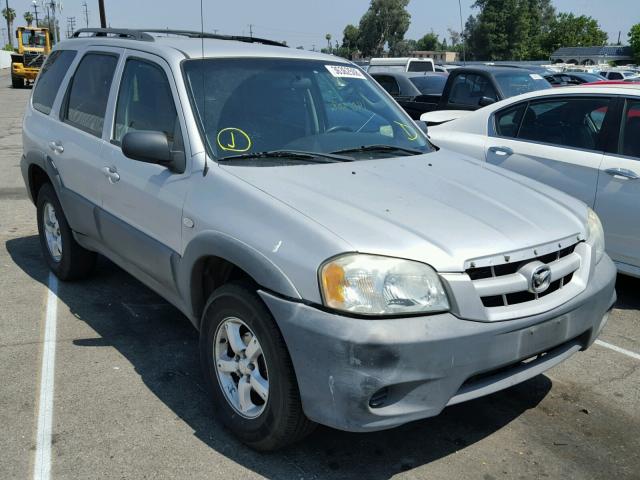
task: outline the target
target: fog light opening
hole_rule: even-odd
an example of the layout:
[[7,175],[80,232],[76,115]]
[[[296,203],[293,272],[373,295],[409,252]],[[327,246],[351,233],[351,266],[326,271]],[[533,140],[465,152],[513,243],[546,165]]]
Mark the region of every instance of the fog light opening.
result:
[[380,408],[384,406],[387,400],[389,391],[388,387],[383,387],[371,396],[369,403],[370,408]]

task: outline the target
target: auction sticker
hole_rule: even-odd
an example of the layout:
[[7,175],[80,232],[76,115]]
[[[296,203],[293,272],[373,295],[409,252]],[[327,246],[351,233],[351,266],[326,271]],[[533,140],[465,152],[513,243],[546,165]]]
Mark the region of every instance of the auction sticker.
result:
[[541,80],[544,78],[541,75],[533,73],[534,74],[530,74],[530,77],[535,80]]
[[357,68],[348,66],[336,65],[324,65],[327,69],[334,77],[339,78],[350,78],[365,79],[363,73]]

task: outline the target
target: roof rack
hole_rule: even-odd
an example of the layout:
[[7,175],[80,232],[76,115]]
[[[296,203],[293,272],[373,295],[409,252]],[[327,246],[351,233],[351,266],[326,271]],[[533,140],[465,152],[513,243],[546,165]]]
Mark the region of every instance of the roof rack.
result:
[[[105,28],[82,28],[74,32],[72,38],[97,37],[125,38],[143,41],[154,41],[154,37],[140,30],[125,29]],[[89,34],[87,35],[81,35],[83,34]]]
[[161,29],[127,29],[105,28],[83,28],[74,32],[72,38],[99,37],[114,38],[124,38],[142,41],[154,41],[154,37],[149,33],[183,36],[190,38],[199,38],[240,41],[250,43],[257,43],[274,46],[287,47],[286,44],[272,40],[251,36],[223,35],[197,31],[185,30]]
[[191,38],[198,38],[239,41],[250,43],[259,43],[267,45],[276,46],[287,47],[287,45],[281,42],[263,38],[250,36],[226,35],[198,31],[186,30],[164,29],[140,29],[141,32],[172,35],[185,36]]

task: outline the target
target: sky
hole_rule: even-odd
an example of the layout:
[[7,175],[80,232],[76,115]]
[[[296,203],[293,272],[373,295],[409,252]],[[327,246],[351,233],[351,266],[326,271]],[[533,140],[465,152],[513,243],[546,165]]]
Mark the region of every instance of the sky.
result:
[[[287,42],[291,46],[320,49],[326,45],[325,34],[330,33],[334,39],[341,41],[343,27],[350,23],[357,25],[361,16],[368,9],[369,0],[202,0],[204,5],[204,30],[228,34],[248,34],[252,23],[253,35]],[[200,30],[200,0],[105,0],[107,20],[112,27],[152,27]],[[618,31],[622,31],[621,42],[626,43],[628,29],[634,23],[640,21],[640,0],[553,0],[557,10],[592,16],[609,35],[609,41],[614,44],[618,38]],[[444,38],[448,27],[460,31],[460,20],[458,2],[454,0],[410,0],[409,7],[412,23],[405,37],[417,39],[432,30]],[[61,35],[66,31],[67,17],[75,17],[76,28],[86,26],[82,5],[85,0],[62,0],[63,8],[61,15]],[[89,12],[89,26],[99,27],[98,0],[86,0]],[[32,0],[8,0],[10,6],[16,10],[20,21],[24,12],[32,7]],[[461,0],[463,20],[476,11],[471,9],[474,0]],[[6,28],[3,32],[6,39]]]

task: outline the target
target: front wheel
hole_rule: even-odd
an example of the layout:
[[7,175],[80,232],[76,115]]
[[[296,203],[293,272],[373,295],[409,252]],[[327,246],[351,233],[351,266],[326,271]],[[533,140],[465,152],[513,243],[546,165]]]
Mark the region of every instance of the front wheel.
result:
[[12,83],[12,87],[17,89],[19,88],[23,88],[25,87],[25,83],[23,78],[12,75],[11,77]]
[[211,296],[205,309],[200,336],[200,356],[206,383],[211,394],[217,415],[221,422],[242,441],[256,450],[265,451],[277,450],[306,436],[315,426],[303,413],[296,379],[286,346],[271,314],[250,286],[239,283],[230,283],[219,288]]

